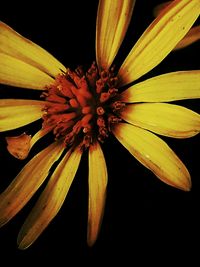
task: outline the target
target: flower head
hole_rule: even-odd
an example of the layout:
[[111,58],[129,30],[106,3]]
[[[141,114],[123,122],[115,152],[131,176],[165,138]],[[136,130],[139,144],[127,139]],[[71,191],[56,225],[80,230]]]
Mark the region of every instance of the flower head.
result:
[[25,134],[15,137],[7,137],[8,149],[14,156],[23,160],[37,141],[49,132],[53,133],[55,141],[31,159],[7,188],[0,196],[0,225],[4,225],[20,211],[46,179],[52,166],[55,162],[56,167],[39,199],[22,227],[18,237],[18,244],[21,249],[25,249],[33,243],[56,215],[63,204],[76,173],[83,153],[88,153],[89,168],[88,237],[88,244],[92,245],[95,241],[99,231],[104,209],[108,175],[105,160],[101,146],[109,135],[114,135],[129,152],[146,167],[150,169],[157,177],[167,184],[186,191],[190,190],[191,184],[190,174],[185,166],[164,141],[159,138],[156,134],[177,138],[186,138],[196,135],[200,130],[200,116],[196,113],[183,107],[163,102],[200,97],[199,71],[187,71],[168,73],[137,83],[133,83],[160,63],[187,33],[200,13],[200,0],[175,0],[154,20],[131,50],[118,72],[112,64],[122,42],[129,24],[135,2],[130,0],[122,1],[100,0],[98,9],[96,33],[96,60],[87,71],[82,66],[74,70],[66,68],[45,50],[18,34],[4,23],[0,23],[0,81],[5,84],[41,91],[41,100],[34,100],[4,99],[0,101],[0,130],[5,131],[17,128],[43,118],[42,128],[32,137]]

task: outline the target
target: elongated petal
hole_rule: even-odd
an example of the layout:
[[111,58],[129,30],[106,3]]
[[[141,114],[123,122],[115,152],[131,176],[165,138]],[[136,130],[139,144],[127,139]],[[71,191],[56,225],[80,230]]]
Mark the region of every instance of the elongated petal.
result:
[[112,63],[119,49],[127,30],[132,14],[133,8],[136,0],[125,0],[127,1],[120,0],[116,1],[108,0],[100,0],[98,9],[96,31],[96,56],[98,67],[108,69]]
[[175,0],[157,17],[140,38],[131,51],[125,60],[119,72],[119,75],[121,79],[123,84],[129,83],[137,79],[151,70],[161,62],[173,49],[189,30],[199,15],[200,13],[200,0]]
[[23,126],[39,119],[42,117],[42,109],[44,105],[44,101],[30,100],[8,99],[2,99],[4,100],[0,100],[0,132],[15,129],[19,127]]
[[54,80],[48,75],[35,67],[28,64],[24,62],[9,55],[4,54],[0,52],[0,83],[13,86],[25,88],[29,89],[33,89],[44,90],[46,86],[52,84]]
[[193,136],[200,132],[200,115],[186,108],[176,105],[169,104],[163,103],[147,103],[143,104],[131,104],[126,106],[120,114],[123,119],[132,124],[149,130],[159,134],[171,137],[180,138],[185,138]]
[[[196,26],[192,27],[181,41],[175,46],[174,50],[176,50],[184,48],[199,40],[200,38],[200,26]],[[160,13],[164,11],[164,9],[173,1],[170,1],[163,3],[155,7],[153,12],[155,17],[157,17]]]
[[190,30],[180,42],[175,46],[174,50],[176,50],[184,48],[190,45],[199,40],[200,40],[200,26],[194,26],[196,27],[192,27]]
[[2,22],[0,22],[0,52],[4,52],[3,53],[11,56],[21,60],[39,69],[43,72],[47,73],[50,75],[55,77],[55,76],[61,72],[61,70],[65,71],[66,70],[64,66],[56,59],[49,53],[45,50],[31,41],[25,38],[16,32],[11,28],[9,26]]
[[88,245],[92,246],[96,240],[100,227],[103,215],[105,202],[106,193],[107,179],[107,171],[106,164],[103,153],[100,146],[98,142],[97,142],[90,146],[89,153],[89,196],[88,219],[88,230],[87,239]]
[[2,226],[8,222],[11,219],[20,211],[33,195],[41,185],[44,181],[48,174],[50,169],[53,164],[59,157],[64,149],[62,144],[54,143],[39,153],[35,156],[29,161],[18,175],[7,188],[0,196],[0,226]]
[[159,179],[168,184],[175,187],[186,191],[190,190],[191,186],[191,182],[190,175],[188,171],[184,165],[171,149],[169,148],[167,144],[155,135],[150,132],[140,128],[124,123],[119,123],[113,128],[113,132],[116,137],[129,152],[139,161],[146,167],[150,169]]
[[165,102],[184,99],[200,98],[200,71],[183,71],[179,72],[175,72],[169,73],[154,77],[150,79],[143,81],[145,82],[138,83],[130,87],[121,94],[121,100],[125,102],[133,103],[140,102]]
[[80,162],[81,157],[81,153],[79,148],[72,152],[71,150],[67,153],[54,172],[49,181],[45,189],[41,195],[35,206],[26,220],[20,231],[18,238],[18,244],[20,249],[25,249],[31,245],[45,229],[51,221],[56,215],[60,209],[65,199],[74,178]]
[[41,129],[31,138],[30,143],[30,150],[36,142],[41,138],[50,132],[52,128],[43,128]]

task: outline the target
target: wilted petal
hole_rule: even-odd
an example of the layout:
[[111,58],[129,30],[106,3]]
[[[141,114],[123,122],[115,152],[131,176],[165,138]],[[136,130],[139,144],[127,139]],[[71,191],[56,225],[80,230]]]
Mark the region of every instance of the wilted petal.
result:
[[125,0],[127,1],[120,0],[116,1],[110,0],[100,0],[98,10],[97,16],[96,35],[96,56],[98,67],[108,69],[112,63],[118,51],[126,33],[132,14],[133,8],[136,0]]
[[88,219],[88,228],[87,241],[89,246],[93,245],[96,240],[100,227],[103,215],[105,202],[106,193],[107,179],[107,171],[106,164],[103,153],[100,146],[98,142],[97,142],[90,146],[89,151],[89,196]]
[[0,100],[0,132],[15,129],[30,123],[39,119],[42,117],[42,109],[44,105],[44,101],[31,100],[11,99],[2,99],[4,100]]
[[50,130],[50,129],[43,128],[37,132],[33,137],[30,135],[26,135],[28,134],[24,133],[18,136],[10,136],[6,137],[7,147],[9,153],[18,159],[23,160],[27,157],[31,149],[36,142],[41,138],[47,134]]
[[179,72],[175,72],[169,73],[154,77],[150,79],[143,81],[145,82],[138,83],[128,88],[128,89],[121,93],[121,100],[125,102],[131,103],[142,102],[167,102],[177,100],[185,99],[200,98],[200,71],[183,71]]
[[26,158],[27,157],[30,150],[30,147],[31,135],[28,135],[24,133],[22,135],[16,136],[6,137],[6,141],[8,145],[7,144],[7,148],[10,154],[17,158],[22,160]]
[[35,206],[26,220],[20,231],[18,238],[19,249],[25,249],[31,245],[45,229],[51,221],[56,215],[60,209],[65,199],[74,178],[80,162],[82,152],[81,154],[79,147],[74,151],[70,150],[65,156],[56,169],[50,179],[45,189],[38,200]]
[[13,86],[25,88],[29,89],[33,89],[44,90],[46,86],[51,84],[54,82],[53,78],[48,75],[35,67],[26,63],[19,59],[12,57],[12,56],[1,53],[0,54],[0,83]]
[[64,148],[62,143],[56,142],[49,146],[45,149],[32,158],[25,166],[18,175],[7,188],[0,196],[0,226],[4,225],[18,213],[30,199],[44,181],[48,174],[50,169],[53,164],[60,156]]
[[11,28],[9,26],[2,22],[0,22],[0,52],[9,55],[27,63],[39,69],[43,72],[47,73],[50,75],[55,77],[57,75],[61,72],[61,70],[65,71],[66,70],[64,66],[56,59],[49,53],[45,50],[31,41],[25,38],[16,32]]
[[163,103],[146,103],[144,104],[134,104],[126,105],[122,112],[120,112],[120,117],[121,117],[128,122],[132,124],[149,130],[159,134],[171,137],[178,138],[185,138],[193,136],[200,132],[200,115],[186,108],[176,105],[169,104]]
[[147,29],[134,46],[129,54],[125,60],[120,70],[119,71],[119,75],[121,79],[121,84],[126,84],[131,82],[139,78],[151,70],[161,62],[173,49],[189,30],[199,15],[200,11],[200,0],[192,0],[175,0],[161,13]]
[[176,155],[168,146],[165,142],[152,133],[141,128],[125,123],[120,123],[113,127],[113,132],[116,137],[129,152],[140,162],[146,167],[150,169],[159,179],[168,184],[177,188],[187,191],[189,191],[191,187],[191,182],[190,175],[184,164],[180,160]]

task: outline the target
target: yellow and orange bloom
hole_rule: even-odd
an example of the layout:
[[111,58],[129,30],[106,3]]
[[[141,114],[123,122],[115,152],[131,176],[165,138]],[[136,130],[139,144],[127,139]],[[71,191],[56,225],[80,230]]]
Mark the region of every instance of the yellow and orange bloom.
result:
[[[42,48],[18,34],[8,26],[1,22],[0,27],[0,80],[3,84],[30,89],[40,90],[42,100],[4,99],[0,101],[0,128],[2,132],[15,129],[43,118],[42,128],[32,137],[25,134],[15,137],[7,137],[8,149],[12,155],[20,159],[25,159],[33,145],[46,134],[53,132],[55,141],[31,159],[7,188],[0,196],[0,225],[2,226],[14,217],[26,204],[48,176],[51,167],[55,162],[57,165],[38,201],[23,225],[18,237],[18,244],[20,249],[25,249],[33,243],[56,215],[60,209],[66,197],[75,176],[83,153],[88,153],[89,171],[88,231],[87,240],[89,245],[93,245],[96,240],[100,228],[105,204],[106,190],[108,177],[106,164],[101,146],[104,141],[112,133],[126,149],[139,161],[148,168],[162,181],[177,188],[187,191],[191,189],[191,179],[187,168],[163,140],[155,134],[177,138],[187,138],[198,134],[200,130],[200,115],[186,108],[173,104],[167,103],[175,100],[200,98],[200,70],[169,73],[154,77],[138,83],[132,83],[158,65],[174,48],[187,33],[190,29],[200,13],[200,0],[175,0],[154,20],[131,50],[117,74],[112,64],[122,42],[129,24],[135,2],[131,0],[123,1],[100,0],[97,15],[96,38],[96,60],[87,71],[79,67],[75,70],[67,69],[51,55]],[[122,89],[125,84],[127,89]]]

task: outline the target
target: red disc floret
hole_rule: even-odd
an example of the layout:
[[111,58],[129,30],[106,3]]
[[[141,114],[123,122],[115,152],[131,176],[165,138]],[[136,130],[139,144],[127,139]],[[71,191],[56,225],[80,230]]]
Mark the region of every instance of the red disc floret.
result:
[[74,72],[68,69],[66,73],[59,74],[52,85],[48,86],[41,96],[45,98],[46,103],[44,108],[43,121],[43,128],[47,128],[52,130],[56,139],[62,138],[65,145],[67,146],[71,145],[75,142],[77,142],[83,147],[88,147],[96,138],[102,143],[107,138],[111,129],[110,125],[113,123],[117,123],[122,120],[117,116],[117,112],[125,105],[117,99],[118,91],[117,87],[118,79],[114,73],[114,69],[99,71],[95,63],[95,61],[85,74],[82,67],[78,67]]

